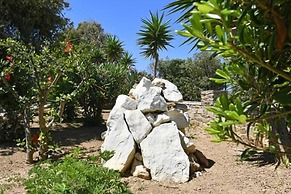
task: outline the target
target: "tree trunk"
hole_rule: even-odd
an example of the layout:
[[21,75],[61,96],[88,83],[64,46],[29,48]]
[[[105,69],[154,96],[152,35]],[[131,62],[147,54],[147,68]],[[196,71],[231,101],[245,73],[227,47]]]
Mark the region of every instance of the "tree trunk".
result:
[[24,123],[25,135],[26,145],[25,143],[26,149],[26,162],[30,164],[34,163],[33,162],[33,158],[34,150],[32,148],[32,138],[31,131],[29,123],[29,120],[26,109],[24,111],[23,117]]
[[44,117],[44,113],[45,107],[44,109],[45,104],[45,100],[43,99],[41,99],[39,103],[39,122],[40,129],[42,133],[41,135],[42,135],[40,142],[40,151],[39,149],[40,160],[42,161],[47,159],[48,143],[49,138],[48,137],[49,133],[49,129],[46,125],[46,122]]
[[291,160],[291,137],[290,130],[286,124],[285,120],[284,119],[276,118],[278,119],[273,119],[270,121],[269,121],[272,127],[271,138],[272,143],[274,144],[276,148],[279,152],[279,155],[283,162],[288,165],[288,164]]
[[159,58],[159,56],[157,52],[155,56],[154,69],[154,73],[153,71],[154,75],[154,78],[158,77],[157,76],[157,69]]

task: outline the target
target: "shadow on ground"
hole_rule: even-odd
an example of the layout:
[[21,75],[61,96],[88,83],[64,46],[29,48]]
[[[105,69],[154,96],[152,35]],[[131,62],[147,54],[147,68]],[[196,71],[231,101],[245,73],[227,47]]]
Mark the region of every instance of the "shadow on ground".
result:
[[101,140],[101,133],[105,131],[107,127],[103,124],[98,126],[91,126],[89,127],[83,126],[79,124],[66,124],[65,126],[55,127],[57,128],[51,131],[52,139],[53,139],[55,143],[59,143],[62,146],[74,146],[93,139],[97,140]]

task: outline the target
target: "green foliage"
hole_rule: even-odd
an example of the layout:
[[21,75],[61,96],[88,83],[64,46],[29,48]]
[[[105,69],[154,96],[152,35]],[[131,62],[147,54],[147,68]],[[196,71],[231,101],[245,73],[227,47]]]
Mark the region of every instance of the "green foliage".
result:
[[164,17],[164,13],[160,16],[159,17],[158,12],[154,15],[151,11],[150,14],[150,19],[143,19],[141,20],[144,25],[140,27],[142,28],[141,29],[137,34],[141,37],[137,40],[137,44],[142,47],[142,49],[141,53],[145,58],[149,58],[154,59],[154,75],[152,76],[156,77],[157,73],[157,67],[159,59],[159,55],[158,52],[163,49],[167,50],[167,46],[172,46],[169,42],[173,39],[173,35],[170,32],[169,20],[165,22],[163,21]]
[[103,167],[95,162],[88,160],[81,160],[75,157],[66,157],[65,159],[57,162],[53,163],[49,161],[37,165],[32,168],[29,172],[30,177],[24,182],[27,193],[35,194],[54,193],[91,193],[102,194],[117,193],[115,194],[124,193],[131,193],[126,184],[120,181],[120,177],[119,173],[109,169]]
[[104,152],[100,152],[99,154],[102,159],[106,161],[107,161],[114,156],[114,151],[109,151],[105,150]]
[[213,140],[217,142],[225,140],[230,137],[233,140],[238,142],[242,139],[238,136],[233,129],[233,125],[241,124],[245,124],[247,118],[245,114],[244,113],[244,108],[241,101],[237,98],[234,102],[231,101],[233,100],[228,98],[227,94],[223,94],[218,98],[217,99],[213,107],[207,107],[207,110],[212,112],[216,114],[217,118],[215,118],[213,122],[210,123],[208,128],[205,129],[208,133],[215,136],[216,138],[217,139]]
[[[207,1],[196,1],[193,5],[191,15],[187,23],[183,24],[184,30],[178,32],[181,36],[185,36],[188,41],[194,41],[199,49],[203,51],[210,51],[217,55],[223,56],[226,60],[226,63],[222,69],[217,71],[218,78],[212,79],[218,83],[226,83],[231,92],[232,104],[238,99],[242,101],[245,107],[244,114],[250,124],[246,129],[246,134],[249,135],[252,129],[257,138],[267,138],[269,142],[266,150],[277,154],[280,159],[287,155],[290,160],[290,140],[287,126],[291,127],[290,113],[291,115],[290,98],[290,84],[291,80],[290,69],[291,29],[290,27],[291,15],[288,9],[291,5],[291,1],[239,1],[217,0],[211,0]],[[225,131],[227,137],[231,137],[234,141],[238,141],[240,137],[233,136],[233,131],[230,127],[235,126],[238,119],[225,123],[230,118],[226,110],[223,116],[215,106],[210,110],[217,114],[218,118],[210,124],[213,131],[218,126],[223,127],[218,131]],[[260,148],[253,144],[245,144],[255,149]],[[186,3],[179,1],[179,7],[182,7]],[[232,115],[236,117],[241,115],[236,111],[237,115]],[[243,140],[239,143],[245,143]]]
[[24,0],[20,1],[16,0],[12,0],[6,1],[2,0],[0,4],[0,9],[1,13],[0,20],[1,25],[0,34],[0,38],[3,39],[10,37],[24,42],[27,44],[32,44],[36,46],[40,45],[45,40],[56,41],[58,37],[58,33],[64,29],[64,27],[68,25],[69,20],[62,15],[63,10],[68,9],[69,5],[66,1],[62,0],[53,1],[35,0],[36,1]]
[[179,89],[183,95],[183,100],[199,101],[201,96],[201,91],[206,90],[219,90],[223,88],[223,85],[215,84],[217,83],[212,82],[209,78],[217,76],[215,74],[216,69],[220,68],[222,65],[219,59],[215,58],[211,58],[211,53],[199,53],[194,55],[193,59],[191,58],[184,60],[177,59],[173,60],[161,60],[158,67],[159,75],[160,76],[174,83]]

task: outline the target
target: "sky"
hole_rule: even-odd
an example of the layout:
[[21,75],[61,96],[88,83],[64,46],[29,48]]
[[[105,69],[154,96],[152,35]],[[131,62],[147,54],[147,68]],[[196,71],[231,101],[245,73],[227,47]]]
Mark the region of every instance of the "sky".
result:
[[[67,0],[70,4],[70,10],[65,12],[65,17],[70,18],[76,28],[79,23],[86,21],[90,22],[94,21],[100,24],[105,32],[116,36],[123,42],[125,50],[132,54],[136,61],[135,66],[138,71],[149,71],[149,65],[152,61],[149,59],[146,60],[140,53],[142,48],[136,44],[139,37],[137,34],[141,28],[142,24],[141,19],[150,18],[150,11],[154,13],[158,10],[160,16],[162,12],[161,9],[168,4],[176,0],[124,0],[120,1],[118,0],[114,1],[96,0]],[[181,30],[183,25],[175,23],[176,20],[179,16],[179,14],[172,15],[168,15],[165,13],[164,21],[170,20],[171,30],[174,36],[174,40],[170,42],[174,48],[168,47],[168,51],[159,51],[160,59],[185,59],[194,55],[196,51],[189,52],[193,45],[187,45],[179,46],[187,39],[176,34],[174,30]]]

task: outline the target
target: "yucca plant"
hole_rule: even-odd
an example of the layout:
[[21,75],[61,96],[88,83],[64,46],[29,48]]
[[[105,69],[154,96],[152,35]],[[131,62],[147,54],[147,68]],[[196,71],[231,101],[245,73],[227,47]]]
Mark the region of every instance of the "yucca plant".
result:
[[145,58],[149,58],[154,59],[154,66],[153,73],[155,78],[157,74],[157,67],[159,59],[159,51],[164,49],[167,50],[167,46],[173,47],[170,43],[170,42],[173,38],[173,34],[171,33],[170,26],[169,24],[170,20],[164,21],[166,22],[163,21],[164,17],[164,12],[160,17],[158,13],[158,12],[154,14],[150,11],[150,19],[142,19],[141,21],[145,25],[141,26],[141,30],[137,33],[140,37],[138,39],[137,44],[142,47],[142,49],[141,53]]

